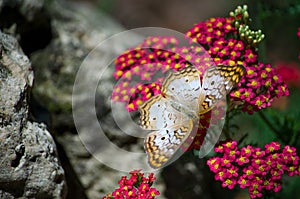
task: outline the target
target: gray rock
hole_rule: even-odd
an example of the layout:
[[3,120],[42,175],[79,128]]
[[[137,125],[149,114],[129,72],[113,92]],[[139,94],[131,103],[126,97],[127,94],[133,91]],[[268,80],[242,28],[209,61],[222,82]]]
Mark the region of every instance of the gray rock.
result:
[[[84,4],[65,4],[64,6],[54,3],[47,8],[51,14],[51,29],[54,34],[52,40],[46,48],[30,54],[36,76],[35,86],[33,89],[33,94],[35,99],[50,112],[51,118],[51,126],[58,141],[64,149],[67,156],[75,172],[72,176],[77,175],[88,198],[93,199],[102,198],[103,195],[112,191],[117,187],[117,183],[121,176],[127,174],[111,169],[104,165],[88,152],[79,137],[74,126],[74,122],[72,112],[72,97],[82,104],[82,109],[86,112],[90,111],[84,108],[85,103],[90,99],[86,94],[86,90],[90,87],[84,87],[77,93],[72,93],[76,74],[84,59],[99,43],[114,34],[122,31],[122,28],[115,22],[97,10]],[[131,138],[119,129],[114,122],[110,107],[110,94],[115,82],[112,74],[114,70],[113,66],[106,69],[99,87],[97,88],[96,101],[96,109],[98,112],[98,116],[102,118],[102,126],[108,137],[112,139],[117,145],[125,145],[129,143],[128,150],[143,152],[142,139],[139,140],[140,147],[135,147],[136,141]],[[97,48],[89,58],[88,65],[96,71],[105,69],[107,60],[112,61],[112,55],[120,53],[126,49],[131,41],[128,39],[112,43],[106,48]],[[133,160],[127,157],[104,152],[108,159],[117,160],[123,164],[130,166]],[[99,72],[89,72],[83,81],[92,81],[97,80]],[[101,140],[89,135],[88,129],[83,133],[88,136],[95,145],[101,143]],[[125,117],[122,113],[118,113],[121,119]],[[130,131],[130,125],[127,125],[128,131]],[[74,198],[80,198],[75,195]]]
[[33,78],[34,78],[29,59],[24,54],[20,48],[15,38],[4,33],[0,32],[0,50],[1,54],[0,65],[0,146],[0,160],[1,164],[0,175],[0,198],[65,198],[66,188],[64,178],[64,172],[58,160],[56,152],[56,147],[52,137],[44,125],[29,121],[28,114],[28,99],[29,91],[33,84]]

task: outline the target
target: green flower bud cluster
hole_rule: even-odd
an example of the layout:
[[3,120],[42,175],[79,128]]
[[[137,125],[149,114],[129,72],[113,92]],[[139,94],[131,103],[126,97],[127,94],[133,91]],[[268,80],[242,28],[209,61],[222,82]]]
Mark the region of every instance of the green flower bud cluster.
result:
[[233,17],[233,23],[236,29],[237,29],[241,39],[245,41],[249,44],[253,46],[254,46],[259,43],[263,40],[265,36],[262,32],[261,30],[256,30],[258,31],[251,30],[249,26],[247,25],[251,20],[249,16],[247,4],[242,6],[238,6],[233,12],[230,12],[230,16]]
[[248,24],[251,19],[250,19],[248,11],[248,6],[246,5],[241,6],[243,7],[239,6],[235,9],[236,10],[230,12],[229,15],[234,18],[234,24],[235,28],[239,29],[237,28],[242,24]]
[[245,41],[251,45],[251,44],[255,45],[259,43],[263,40],[265,36],[262,32],[261,30],[254,31],[250,29],[248,25],[243,24],[239,26],[238,31],[241,39]]

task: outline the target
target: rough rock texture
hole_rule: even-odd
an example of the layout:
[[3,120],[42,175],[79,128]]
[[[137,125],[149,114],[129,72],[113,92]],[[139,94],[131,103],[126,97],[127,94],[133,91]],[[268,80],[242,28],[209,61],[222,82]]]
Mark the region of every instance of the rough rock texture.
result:
[[[71,107],[72,99],[72,91],[76,73],[85,56],[104,39],[123,30],[120,26],[112,20],[92,8],[82,4],[71,4],[61,1],[44,1],[30,0],[22,1],[13,0],[9,1],[0,1],[0,28],[12,34],[16,35],[23,50],[30,57],[35,75],[35,79],[30,100],[30,109],[33,120],[47,124],[52,135],[56,137],[59,158],[65,171],[65,176],[68,187],[67,199],[99,198],[116,188],[117,183],[121,176],[126,174],[106,167],[93,157],[83,146],[78,136],[74,125]],[[7,176],[3,176],[3,186],[0,198],[30,197],[35,198],[63,198],[65,192],[63,172],[55,155],[55,146],[44,126],[40,126],[35,123],[27,124],[28,112],[27,101],[28,87],[32,87],[32,71],[31,75],[23,74],[27,78],[31,77],[26,83],[22,77],[20,85],[5,83],[5,87],[1,87],[1,101],[6,104],[1,112],[1,122],[5,124],[1,138],[9,141],[8,136],[16,137],[4,146],[11,148],[4,158],[10,153],[12,157],[5,159],[4,164],[13,165],[13,169],[21,167],[25,171],[30,168],[34,170],[24,178],[16,177],[16,181],[11,181]],[[99,116],[107,118],[105,125],[108,132],[118,144],[123,144],[129,141],[132,142],[130,137],[121,133],[117,128],[113,127],[110,109],[105,105],[104,109],[99,109]],[[99,88],[97,99],[102,106],[103,95],[107,96],[107,88]],[[10,75],[11,71],[5,68],[1,68],[1,80],[8,81],[6,77]],[[112,68],[105,80],[108,87],[113,88]],[[106,58],[106,50],[102,49],[94,61],[99,62]],[[116,51],[124,46],[122,42],[130,42],[126,40],[119,43],[115,43],[112,49]],[[113,157],[121,160],[125,164],[130,165],[131,160],[124,157]],[[27,64],[22,74],[26,72],[30,66],[27,56],[23,56]],[[35,129],[31,136],[27,136],[29,129]],[[31,163],[35,163],[40,168],[30,167]],[[13,122],[17,123],[10,126],[10,130],[5,127]],[[4,95],[8,90],[12,91],[8,95]],[[13,104],[9,99],[15,99]],[[46,134],[42,139],[40,134]],[[51,168],[56,168],[51,174]],[[20,53],[11,57],[16,58]],[[4,171],[3,175],[11,172]],[[24,144],[31,143],[30,147]],[[33,195],[37,192],[41,195]],[[29,163],[25,162],[29,158]],[[32,183],[34,179],[37,183]],[[13,118],[12,113],[16,114]]]
[[[83,104],[88,96],[84,96],[84,91],[78,95],[72,96],[73,87],[76,74],[84,58],[102,41],[114,34],[122,31],[121,27],[115,22],[109,18],[103,15],[96,10],[83,4],[59,4],[55,2],[48,6],[47,9],[51,18],[51,26],[52,38],[47,47],[31,54],[32,65],[36,75],[35,84],[33,91],[33,95],[35,102],[49,111],[50,120],[38,109],[34,114],[36,118],[49,124],[60,146],[61,160],[66,172],[66,177],[68,185],[68,198],[88,198],[93,199],[102,198],[103,195],[115,189],[121,176],[127,174],[108,168],[96,159],[86,150],[77,134],[74,124],[72,112],[72,97],[82,99]],[[103,77],[105,86],[98,88],[96,109],[99,111],[99,117],[105,117],[105,124],[108,135],[121,145],[128,142],[132,142],[130,136],[128,136],[115,127],[113,121],[111,114],[109,96],[108,91],[114,86],[113,67],[107,70],[107,75]],[[104,69],[105,65],[101,65],[102,61],[110,58],[107,55],[108,51],[112,50],[117,52],[124,47],[125,43],[130,41],[124,41],[118,43],[114,43],[107,49],[98,49],[97,54],[90,62],[99,63],[96,67]],[[125,164],[130,165],[132,160],[125,157],[120,157],[115,154],[114,159],[119,159]],[[91,73],[87,80],[93,80],[96,74]],[[143,151],[142,147],[136,150]]]
[[[51,27],[52,37],[51,41],[47,47],[40,51],[34,52],[31,57],[33,63],[33,67],[36,75],[35,86],[33,90],[34,97],[40,104],[48,109],[52,116],[52,124],[55,129],[61,126],[73,126],[72,107],[72,91],[77,70],[88,53],[96,47],[101,41],[115,33],[117,33],[122,30],[116,23],[86,5],[68,4],[64,6],[54,1],[52,4],[48,5],[47,9],[51,18]],[[104,55],[104,51],[99,56],[99,61]]]
[[20,48],[15,38],[4,33],[0,32],[0,50],[1,54],[0,61],[0,137],[0,160],[1,164],[0,175],[0,198],[64,198],[66,192],[66,188],[64,178],[64,172],[58,160],[55,144],[45,125],[32,122],[28,120],[28,98],[29,90],[33,84],[33,74],[29,59],[24,54]]
[[[70,164],[74,169],[74,173],[66,176],[72,176],[77,175],[80,182],[85,192],[87,198],[100,198],[105,194],[112,191],[117,185],[118,180],[121,176],[127,174],[108,168],[86,151],[74,129],[74,124],[71,109],[72,97],[76,97],[82,99],[83,103],[88,96],[84,96],[84,91],[77,96],[72,96],[72,92],[76,73],[86,55],[93,49],[103,40],[115,33],[122,31],[119,25],[110,19],[102,15],[95,10],[86,6],[82,5],[73,6],[69,5],[68,9],[56,6],[55,9],[59,14],[52,18],[52,29],[55,34],[50,44],[43,50],[32,54],[33,67],[37,74],[36,85],[33,91],[35,99],[39,99],[40,104],[49,110],[51,117],[51,122],[54,133],[58,135],[57,140],[61,144],[70,160]],[[112,71],[113,67],[107,70],[107,76],[103,77],[105,86],[99,88],[97,97],[99,104],[96,104],[100,116],[105,118],[105,128],[108,135],[121,145],[127,142],[131,142],[131,138],[117,129],[114,125],[111,113],[109,101],[103,99],[109,98],[108,90],[114,86]],[[106,50],[102,49],[97,51],[93,61],[100,64],[96,67],[106,67],[101,64],[104,59],[108,59]],[[122,160],[123,164],[130,165],[132,160],[124,157],[120,157],[115,154],[113,158]],[[116,51],[126,45],[121,42],[112,44],[111,49]],[[73,181],[69,181],[68,188],[79,190],[78,185],[73,185]],[[76,195],[69,192],[73,198],[79,198],[77,193]],[[90,76],[97,74],[90,74],[89,79],[96,79]],[[76,10],[76,13],[71,11],[70,9]],[[103,100],[106,103],[103,107]],[[143,150],[142,146],[139,150]]]

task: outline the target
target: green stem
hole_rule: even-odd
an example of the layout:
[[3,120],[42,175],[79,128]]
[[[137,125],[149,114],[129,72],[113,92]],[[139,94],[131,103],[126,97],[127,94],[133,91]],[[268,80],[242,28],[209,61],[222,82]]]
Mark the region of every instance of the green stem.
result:
[[274,128],[273,124],[272,124],[268,118],[267,118],[263,112],[264,111],[258,111],[258,113],[259,115],[269,128],[275,135],[276,133],[277,138],[280,133],[276,128]]
[[[263,24],[263,19],[264,21],[263,15],[264,9],[263,11],[263,6],[261,1],[258,1],[256,5],[257,11],[257,16],[255,18],[255,22],[256,24],[259,29],[262,29],[263,33],[264,32],[266,31],[262,28],[264,27]],[[266,62],[266,42],[264,40],[260,43],[259,44],[259,55],[260,59],[262,62]]]
[[227,139],[231,138],[230,137],[229,132],[229,115],[230,111],[228,111],[229,107],[229,102],[231,100],[229,100],[227,95],[227,106],[225,120],[224,128],[225,126],[223,133],[224,131],[224,134],[226,138]]
[[227,114],[229,113],[226,114],[225,126],[225,130],[223,131],[226,138],[227,139],[231,138],[230,137],[229,132],[229,123]]
[[292,137],[289,142],[288,144],[291,145],[295,145],[297,140],[298,140],[300,133],[299,131],[294,131]]

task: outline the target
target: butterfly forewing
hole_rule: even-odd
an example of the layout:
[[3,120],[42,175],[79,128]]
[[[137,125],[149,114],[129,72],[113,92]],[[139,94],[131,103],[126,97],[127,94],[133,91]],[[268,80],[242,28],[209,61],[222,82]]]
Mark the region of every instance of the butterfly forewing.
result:
[[175,124],[182,124],[184,120],[185,121],[187,120],[187,116],[183,113],[173,108],[170,101],[166,98],[161,96],[162,95],[158,95],[152,97],[141,105],[139,108],[140,112],[140,126],[146,130],[159,130],[165,128],[166,128]]
[[229,66],[217,65],[219,66],[212,67],[206,70],[204,74],[203,81],[200,93],[199,101],[200,107],[200,114],[206,113],[206,112],[210,111],[213,106],[221,99],[225,99],[224,98],[240,80],[242,77],[245,71],[244,67],[239,65],[235,66]]

